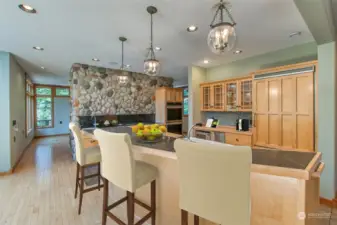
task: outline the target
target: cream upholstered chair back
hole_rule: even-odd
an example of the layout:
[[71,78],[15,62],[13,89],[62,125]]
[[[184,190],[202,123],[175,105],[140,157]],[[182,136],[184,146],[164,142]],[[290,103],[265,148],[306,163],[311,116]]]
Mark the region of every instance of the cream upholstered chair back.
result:
[[101,172],[102,176],[119,187],[125,190],[132,192],[135,190],[135,175],[134,170],[135,164],[133,156],[132,147],[130,137],[128,134],[120,133],[115,133],[104,131],[100,129],[95,129],[94,134],[100,145],[102,159],[101,160]]
[[80,129],[75,123],[71,122],[69,124],[69,128],[72,132],[75,142],[75,154],[77,162],[81,165],[85,164],[84,163],[84,156],[83,151],[84,149],[82,137]]
[[177,139],[173,145],[177,153],[179,168],[180,192],[180,208],[194,214],[218,224],[227,225],[225,224],[236,225],[250,225],[250,172],[252,161],[252,151],[250,147],[246,146],[231,146],[223,144],[197,143],[191,142],[181,139]]

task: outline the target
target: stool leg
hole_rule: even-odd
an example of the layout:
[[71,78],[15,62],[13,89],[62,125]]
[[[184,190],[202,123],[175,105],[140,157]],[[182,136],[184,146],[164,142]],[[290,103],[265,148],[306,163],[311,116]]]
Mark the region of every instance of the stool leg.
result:
[[128,223],[126,224],[130,225],[134,225],[134,193],[128,192],[127,193],[127,211]]
[[84,184],[84,167],[82,166],[80,166],[81,179],[80,190],[80,195],[79,206],[78,213],[80,216],[81,212],[82,202],[83,198]]
[[151,182],[151,204],[152,212],[151,221],[151,225],[155,225],[156,217],[156,180],[155,180]]
[[194,225],[199,225],[199,217],[196,215],[194,215]]
[[100,185],[101,177],[101,173],[100,168],[101,170],[100,163],[98,163],[98,189],[100,192]]
[[77,196],[78,188],[79,174],[80,167],[79,163],[77,163],[76,168],[76,177],[75,192],[75,196],[74,196],[76,200]]
[[187,211],[183,210],[181,210],[181,225],[188,225],[188,215]]
[[104,184],[103,191],[103,201],[102,218],[102,225],[106,225],[107,220],[107,216],[106,212],[108,207],[108,180],[104,178],[103,179],[103,186]]

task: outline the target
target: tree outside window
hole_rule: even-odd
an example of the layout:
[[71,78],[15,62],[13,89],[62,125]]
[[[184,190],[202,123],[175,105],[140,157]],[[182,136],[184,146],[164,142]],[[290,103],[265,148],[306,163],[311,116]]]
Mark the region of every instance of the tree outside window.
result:
[[188,115],[188,88],[185,88],[183,92],[184,100],[184,115]]

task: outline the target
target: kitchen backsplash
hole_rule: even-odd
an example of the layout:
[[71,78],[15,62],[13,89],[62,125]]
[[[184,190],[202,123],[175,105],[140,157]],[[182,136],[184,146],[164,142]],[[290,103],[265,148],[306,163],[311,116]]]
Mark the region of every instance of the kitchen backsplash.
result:
[[252,120],[252,113],[250,112],[205,112],[203,116],[205,121],[209,118],[215,117],[213,118],[219,119],[220,125],[224,125],[235,126],[236,124],[236,120],[238,119],[238,115],[241,119],[247,119]]
[[[173,79],[165,77],[151,77],[144,74],[92,66],[77,63],[72,65],[70,75],[72,102],[72,112],[73,120],[78,121],[78,116],[116,115],[145,114],[155,114],[155,101],[154,97],[156,88],[164,86],[172,87],[173,83]],[[121,85],[118,82],[118,75],[123,74],[128,76],[128,83]]]

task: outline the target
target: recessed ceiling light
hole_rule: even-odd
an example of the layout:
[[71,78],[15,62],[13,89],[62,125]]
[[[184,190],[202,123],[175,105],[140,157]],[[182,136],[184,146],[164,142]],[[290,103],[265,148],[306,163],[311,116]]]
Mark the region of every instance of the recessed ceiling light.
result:
[[197,31],[198,27],[194,25],[192,25],[188,27],[187,30],[189,32],[193,32]]
[[299,36],[303,33],[299,31],[298,32],[294,32],[289,35],[289,38],[296,37],[294,36]]
[[132,66],[128,64],[124,66],[127,68],[130,68]]
[[46,68],[43,66],[39,67],[43,70]]
[[92,60],[96,62],[101,61],[97,58],[93,58]]
[[38,12],[32,7],[28,5],[24,4],[21,4],[17,6],[19,7],[19,8],[25,12],[34,14]]
[[238,50],[234,51],[234,54],[241,54],[242,52],[242,50]]
[[205,59],[203,62],[204,64],[208,64],[209,62],[210,61]]
[[45,49],[43,48],[38,46],[34,46],[33,48],[34,50],[43,51]]
[[155,47],[156,52],[157,51],[161,51],[163,49],[160,47]]

